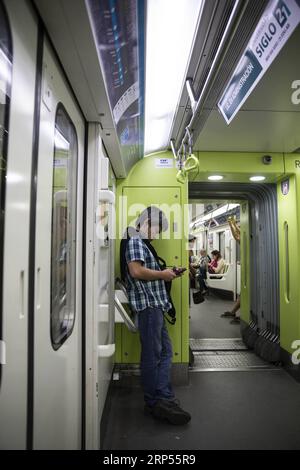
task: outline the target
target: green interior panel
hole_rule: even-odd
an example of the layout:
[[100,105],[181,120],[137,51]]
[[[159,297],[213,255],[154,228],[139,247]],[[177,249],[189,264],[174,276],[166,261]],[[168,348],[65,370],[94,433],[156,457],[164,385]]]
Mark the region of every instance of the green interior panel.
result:
[[[146,208],[152,204],[160,205],[162,201],[167,205],[172,206],[175,196],[180,202],[180,188],[132,188],[124,187],[122,195],[127,197],[127,201],[128,207],[133,207],[136,201],[143,201]],[[163,239],[161,234],[160,239],[154,240],[153,245],[158,252],[165,260],[168,266],[182,266],[182,244],[180,239],[174,239],[174,233],[172,229],[171,239]],[[133,335],[125,328],[122,329],[122,344],[125,346],[122,351],[123,361],[126,361],[129,356],[132,362],[139,362],[140,353],[138,335]],[[168,324],[168,328],[172,341],[174,353],[174,359],[180,361],[181,359],[181,316],[177,314],[176,327]],[[177,312],[181,311],[181,288],[182,278],[172,282],[172,298]],[[132,223],[140,213],[140,210],[133,219],[129,220],[129,225],[134,225]],[[174,222],[171,212],[171,229]]]
[[[173,168],[159,167],[158,159],[165,158],[173,159],[172,154],[165,152],[146,157],[135,165],[126,179],[117,181],[117,232],[118,236],[116,246],[116,274],[119,275],[119,249],[121,236],[127,226],[132,225],[142,210],[152,204],[160,207],[168,217],[169,223],[169,229],[167,233],[161,234],[159,239],[153,241],[153,245],[161,257],[165,259],[168,266],[188,266],[187,239],[183,233],[184,223],[184,206],[187,202],[187,184],[182,185],[176,181],[177,170],[174,163]],[[167,325],[173,345],[173,362],[188,362],[189,329],[188,320],[189,313],[188,296],[188,275],[184,274],[182,278],[174,280],[171,293],[176,310],[176,325]],[[131,363],[137,363],[140,359],[140,352],[139,335],[130,333],[124,325],[117,325],[116,332],[116,362]]]
[[68,188],[68,163],[69,153],[65,151],[55,149],[54,169],[53,176],[54,180],[53,182],[54,192],[59,190]]
[[240,311],[242,320],[248,324],[249,324],[250,320],[250,288],[251,290],[250,281],[250,244],[249,242],[250,238],[249,215],[249,206],[248,202],[241,202],[240,213],[240,245],[241,267],[241,306]]
[[[281,182],[278,185],[278,193],[279,245],[280,283],[280,342],[283,349],[291,353],[293,352],[292,345],[293,341],[300,339],[300,311],[299,304],[300,300],[299,283],[299,207],[297,194],[300,186],[300,168],[296,175],[292,175],[283,179],[283,182],[288,182],[289,189],[287,194],[283,194]],[[295,171],[295,155],[286,156],[287,171]]]
[[272,156],[272,163],[268,165],[263,164],[262,157],[266,154],[260,153],[219,152],[195,152],[199,159],[200,169],[198,175],[196,175],[190,180],[197,181],[207,181],[208,176],[216,174],[224,176],[223,182],[249,182],[249,177],[254,176],[261,175],[266,177],[265,183],[277,182],[280,176],[284,174],[284,157],[282,153],[268,153],[268,155]]
[[[272,153],[272,162],[269,166],[262,163],[263,153],[215,152],[198,152],[200,167],[199,173],[190,175],[190,181],[207,181],[208,175],[219,174],[224,176],[223,182],[249,182],[250,175],[266,175],[265,183],[278,182],[279,248],[280,270],[280,309],[281,345],[286,351],[293,352],[291,346],[293,341],[300,338],[300,302],[298,284],[299,256],[299,242],[298,237],[300,216],[297,201],[297,190],[300,186],[300,158],[295,154]],[[182,207],[188,203],[188,192],[187,183],[181,184],[176,181],[177,168],[174,163],[171,168],[158,166],[161,158],[172,159],[172,152],[161,152],[142,159],[131,170],[127,178],[117,181],[117,230],[116,257],[116,274],[119,275],[119,244],[124,228],[124,224],[127,217],[129,222],[137,217],[138,213],[146,206],[152,204],[158,205],[179,203]],[[174,281],[172,295],[177,309],[177,324],[169,327],[173,345],[175,362],[188,362],[188,350],[189,328],[188,277],[186,274],[182,279]],[[249,206],[247,202],[242,204],[241,217],[241,318],[248,324],[250,319],[250,249]],[[171,215],[171,241],[161,239],[154,242],[154,246],[170,265],[178,265],[187,266],[188,260],[186,241],[186,234],[179,233],[173,215]],[[116,325],[116,362],[139,363],[139,343],[138,334],[130,334],[123,325]],[[289,191],[287,195],[282,194],[281,182],[289,178]],[[184,223],[188,227],[188,218]],[[122,197],[127,195],[127,200]]]

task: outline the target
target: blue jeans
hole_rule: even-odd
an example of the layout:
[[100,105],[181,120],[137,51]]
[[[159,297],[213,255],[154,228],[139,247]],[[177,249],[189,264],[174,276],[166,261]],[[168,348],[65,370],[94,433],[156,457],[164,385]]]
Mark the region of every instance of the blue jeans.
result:
[[153,406],[159,399],[170,400],[174,400],[175,397],[172,388],[170,380],[172,357],[172,347],[167,330],[164,319],[163,311],[158,308],[146,308],[145,310],[138,312],[138,326],[140,334],[141,348],[141,379],[144,392],[144,397],[146,404]]
[[199,276],[200,290],[203,291],[207,289],[207,287],[205,283],[205,279],[207,279],[207,275],[206,268],[201,268],[200,266],[199,272]]

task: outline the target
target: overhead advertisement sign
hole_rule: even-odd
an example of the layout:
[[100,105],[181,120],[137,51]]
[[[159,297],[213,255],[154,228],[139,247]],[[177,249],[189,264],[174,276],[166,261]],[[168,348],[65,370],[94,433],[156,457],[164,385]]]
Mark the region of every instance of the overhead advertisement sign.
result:
[[145,29],[144,25],[145,15],[145,2],[138,0],[85,0],[88,6],[100,57],[104,77],[114,122],[121,147],[121,151],[125,162],[129,161],[133,164],[144,155],[144,40]]
[[218,107],[228,125],[232,120],[278,54],[300,22],[300,0],[271,0],[267,6],[265,11],[256,28],[245,51],[218,104]]

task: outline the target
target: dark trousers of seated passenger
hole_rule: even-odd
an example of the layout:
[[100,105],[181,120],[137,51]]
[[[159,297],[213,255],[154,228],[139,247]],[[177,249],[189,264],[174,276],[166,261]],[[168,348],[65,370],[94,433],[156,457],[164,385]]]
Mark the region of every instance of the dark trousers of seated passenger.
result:
[[147,405],[152,406],[160,399],[167,400],[173,400],[175,399],[170,380],[172,360],[172,346],[165,323],[164,315],[162,310],[157,308],[148,308],[138,313],[138,327],[140,335],[141,347],[141,378],[145,401]]
[[199,280],[200,288],[201,292],[205,291],[207,288],[206,284],[205,283],[206,278],[207,280],[207,275],[206,268],[201,268],[200,266],[199,273]]

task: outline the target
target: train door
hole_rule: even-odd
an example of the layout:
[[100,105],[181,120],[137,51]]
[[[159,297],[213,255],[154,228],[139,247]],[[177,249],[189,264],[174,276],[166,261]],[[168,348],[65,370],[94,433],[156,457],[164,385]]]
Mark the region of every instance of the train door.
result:
[[44,44],[40,118],[39,154],[38,159],[36,227],[35,278],[34,362],[34,385],[33,448],[38,449],[77,449],[81,448],[82,404],[82,238],[84,141],[85,123],[49,44],[46,40]]
[[33,14],[27,3],[16,0],[0,1],[0,178],[1,226],[0,243],[0,350],[0,413],[1,417],[0,436],[0,449],[26,449],[27,403],[27,380],[28,362],[27,358],[28,312],[28,297],[27,293],[29,261],[29,230],[30,210],[32,145],[33,139],[37,42],[37,24]]

